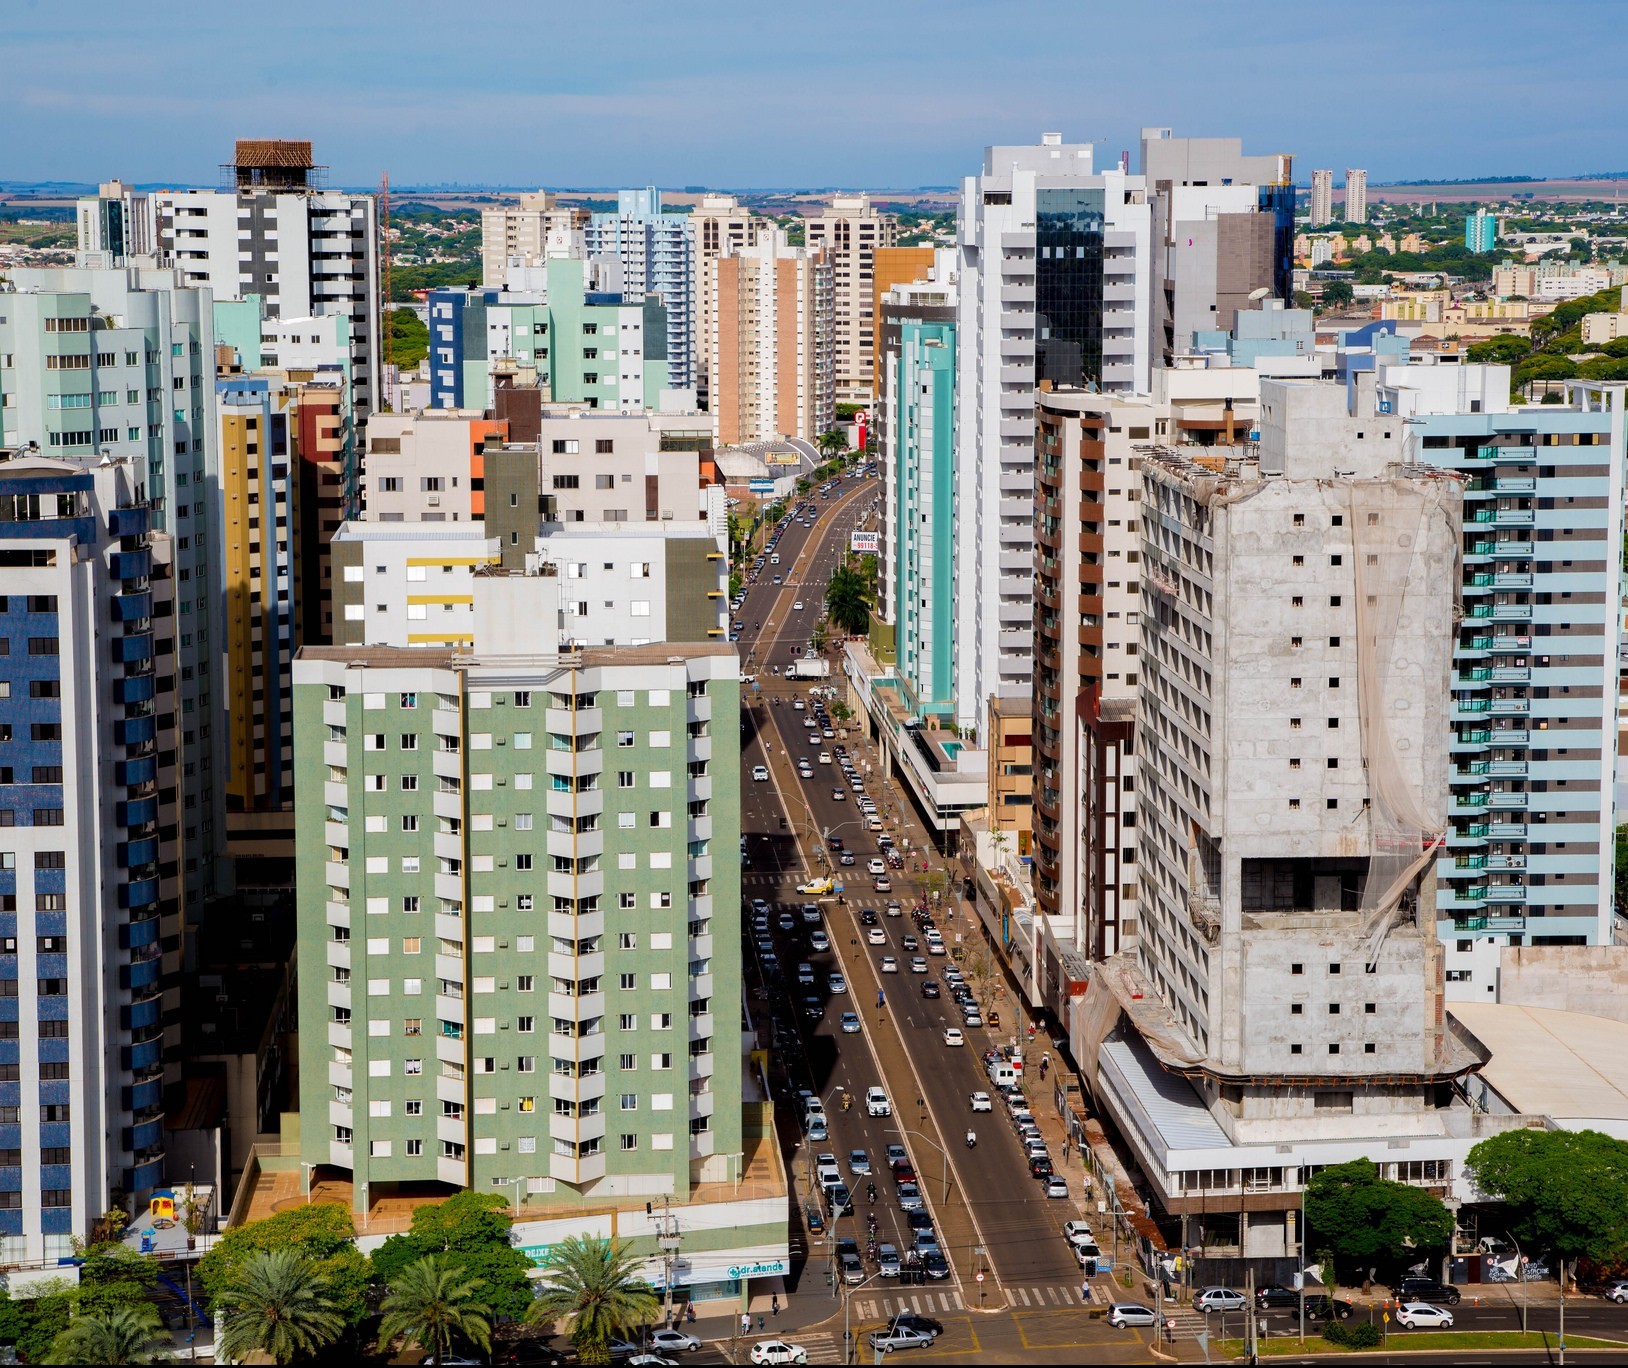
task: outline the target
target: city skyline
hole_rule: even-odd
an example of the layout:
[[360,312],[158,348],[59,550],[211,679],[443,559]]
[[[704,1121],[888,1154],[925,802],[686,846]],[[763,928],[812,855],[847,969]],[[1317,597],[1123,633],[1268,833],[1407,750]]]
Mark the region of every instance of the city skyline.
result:
[[[1362,32],[1305,36],[1282,30],[1282,5],[1254,0],[1221,11],[1193,6],[1178,25],[1107,10],[1084,15],[1052,0],[1025,11],[1036,31],[1077,32],[1096,51],[1157,51],[1166,79],[1150,94],[1134,61],[1104,67],[1082,83],[1068,41],[992,53],[987,9],[963,2],[929,9],[916,0],[880,9],[839,3],[825,26],[786,45],[781,31],[732,1],[699,25],[688,14],[629,2],[619,7],[625,26],[645,40],[604,57],[605,16],[549,15],[500,4],[487,21],[505,60],[447,62],[419,25],[433,16],[418,0],[384,14],[364,8],[341,15],[293,0],[286,20],[324,35],[294,65],[255,67],[231,60],[244,35],[207,7],[185,3],[175,25],[155,30],[96,0],[64,24],[36,5],[13,22],[9,45],[21,69],[77,71],[73,96],[43,85],[18,89],[19,119],[33,134],[0,168],[3,179],[195,183],[232,135],[313,137],[335,184],[371,184],[383,170],[399,183],[933,186],[955,184],[983,145],[1027,141],[1043,128],[1098,145],[1104,165],[1150,123],[1201,136],[1223,123],[1253,151],[1293,151],[1302,181],[1313,166],[1369,166],[1375,182],[1433,176],[1601,173],[1621,159],[1609,130],[1587,112],[1608,97],[1609,60],[1570,74],[1565,104],[1543,100],[1529,77],[1570,57],[1570,35],[1608,13],[1602,0],[1567,0],[1568,23],[1534,27],[1519,46],[1507,44],[1502,0],[1465,11],[1474,21],[1455,28],[1451,65],[1436,44],[1394,42],[1406,12],[1390,0],[1371,8]],[[1410,90],[1407,102],[1367,102],[1361,120],[1349,117],[1364,73]],[[1271,81],[1278,98],[1215,109],[1229,82],[1249,87]],[[133,66],[154,76],[157,90],[132,107],[127,78]],[[534,143],[490,137],[494,107],[507,127],[541,129]],[[788,156],[786,129],[806,130],[808,151]],[[1512,97],[1485,103],[1487,84],[1507,83]],[[1614,30],[1601,25],[1592,40],[1610,51]]]

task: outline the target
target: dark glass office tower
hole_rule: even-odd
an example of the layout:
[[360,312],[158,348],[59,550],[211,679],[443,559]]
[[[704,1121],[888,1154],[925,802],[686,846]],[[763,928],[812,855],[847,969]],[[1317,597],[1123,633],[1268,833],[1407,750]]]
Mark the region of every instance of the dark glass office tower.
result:
[[1036,190],[1036,381],[1051,380],[1055,386],[1097,384],[1102,374],[1104,191],[1099,188],[1040,189]]

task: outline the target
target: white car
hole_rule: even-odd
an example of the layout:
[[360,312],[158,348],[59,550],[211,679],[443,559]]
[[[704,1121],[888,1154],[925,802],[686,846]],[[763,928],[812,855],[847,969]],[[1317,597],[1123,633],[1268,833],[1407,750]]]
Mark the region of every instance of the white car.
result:
[[793,706],[794,710],[801,711],[805,711],[805,705],[801,697],[794,700]]
[[803,1365],[808,1362],[807,1351],[801,1346],[777,1340],[755,1342],[749,1354],[750,1363],[754,1365]]
[[672,1329],[659,1329],[651,1332],[648,1337],[649,1346],[654,1350],[665,1352],[699,1350],[703,1343],[698,1336]]
[[819,1184],[823,1187],[829,1184],[834,1184],[841,1181],[841,1172],[835,1153],[821,1152],[816,1157],[816,1177]]
[[1115,1303],[1110,1306],[1107,1318],[1108,1324],[1117,1329],[1132,1327],[1151,1327],[1157,1324],[1158,1316],[1152,1308],[1133,1303]]
[[943,1042],[948,1047],[965,1047],[965,1038],[961,1028],[949,1027],[943,1031]]
[[885,973],[898,973],[898,963],[896,958],[892,955],[884,955],[881,959],[880,972]]
[[892,1115],[891,1105],[885,1091],[877,1086],[872,1086],[867,1091],[865,1098],[867,1115],[873,1118],[880,1117],[887,1117]]
[[765,765],[756,765],[752,772],[752,777],[755,782],[765,782],[769,780],[769,771]]
[[1448,1311],[1425,1303],[1406,1303],[1397,1310],[1396,1319],[1399,1324],[1407,1328],[1451,1328],[1454,1322],[1452,1314]]
[[1045,1186],[1045,1197],[1050,1198],[1056,1198],[1067,1199],[1070,1194],[1066,1180],[1060,1177],[1054,1176],[1047,1179]]
[[831,763],[831,756],[829,752],[822,750],[817,756],[819,764],[828,765]]
[[883,945],[887,944],[887,938],[885,933],[880,927],[873,927],[868,930],[867,935],[867,940],[870,945]]
[[989,1094],[983,1091],[974,1091],[970,1097],[971,1111],[976,1112],[992,1112],[992,1100]]
[[804,601],[800,599],[794,601],[793,608],[794,611],[802,611],[804,607]]
[[847,795],[841,788],[835,788],[832,792],[832,796],[833,800],[840,802],[846,801]]

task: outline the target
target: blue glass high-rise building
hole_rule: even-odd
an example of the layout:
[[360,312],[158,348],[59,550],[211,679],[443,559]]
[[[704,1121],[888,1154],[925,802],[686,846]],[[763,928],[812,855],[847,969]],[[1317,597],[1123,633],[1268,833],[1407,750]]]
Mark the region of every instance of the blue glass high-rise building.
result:
[[689,389],[696,385],[692,241],[688,215],[662,213],[660,192],[654,188],[619,191],[617,212],[592,214],[585,236],[589,259],[614,256],[619,261],[620,279],[617,288],[630,299],[649,294],[659,295],[666,310],[667,334],[668,388]]

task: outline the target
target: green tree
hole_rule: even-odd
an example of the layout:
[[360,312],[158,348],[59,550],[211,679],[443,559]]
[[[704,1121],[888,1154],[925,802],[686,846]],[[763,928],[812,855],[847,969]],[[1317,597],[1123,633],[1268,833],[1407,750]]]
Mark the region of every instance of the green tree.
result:
[[823,455],[829,459],[838,456],[847,449],[847,439],[840,430],[832,429],[818,435],[816,444]]
[[140,1302],[117,1308],[80,1314],[51,1342],[48,1361],[53,1364],[74,1365],[138,1365],[170,1362],[169,1341],[163,1334],[157,1311],[147,1303]]
[[78,1290],[65,1280],[55,1279],[35,1287],[33,1296],[13,1299],[8,1294],[0,1295],[0,1343],[13,1345],[22,1359],[30,1364],[51,1362],[51,1348],[56,1337],[69,1327]]
[[1502,1132],[1474,1145],[1467,1158],[1467,1172],[1479,1189],[1506,1206],[1510,1233],[1530,1252],[1552,1252],[1568,1262],[1583,1256],[1598,1262],[1628,1254],[1628,1144],[1596,1131],[1545,1131],[1525,1128]]
[[379,1337],[386,1344],[401,1336],[432,1352],[437,1363],[446,1363],[454,1338],[468,1341],[484,1350],[490,1350],[490,1306],[480,1294],[482,1279],[468,1277],[461,1263],[449,1254],[428,1255],[407,1266],[391,1284],[391,1292],[384,1302]]
[[253,1352],[265,1353],[279,1363],[288,1363],[297,1357],[308,1357],[341,1336],[347,1321],[337,1308],[334,1293],[312,1259],[293,1248],[256,1251],[236,1266],[228,1283],[214,1299],[219,1318],[217,1346],[227,1359],[240,1361]]
[[374,1280],[394,1285],[410,1266],[430,1255],[451,1255],[467,1276],[482,1283],[485,1303],[493,1314],[514,1318],[521,1317],[531,1302],[530,1259],[513,1246],[510,1237],[511,1223],[502,1194],[464,1191],[442,1203],[421,1205],[414,1210],[409,1232],[389,1237],[371,1259]]
[[296,1206],[265,1219],[233,1228],[220,1237],[198,1265],[198,1277],[210,1302],[235,1282],[238,1271],[258,1252],[289,1249],[311,1262],[351,1325],[357,1325],[366,1315],[369,1272],[366,1258],[356,1248],[352,1220],[346,1207],[338,1202]]
[[567,1331],[584,1365],[608,1364],[611,1337],[653,1319],[659,1302],[627,1245],[600,1238],[569,1236],[551,1249],[544,1262],[542,1289],[526,1315],[528,1320],[548,1323],[561,1320],[568,1321]]
[[1511,335],[1502,335],[1473,343],[1467,350],[1467,358],[1473,362],[1512,365],[1517,364],[1529,354],[1531,347],[1529,339]]
[[86,1250],[80,1262],[80,1281],[74,1298],[76,1314],[103,1313],[146,1301],[156,1283],[156,1269],[152,1261],[126,1246],[114,1243],[99,1243]]
[[430,342],[429,328],[415,313],[406,309],[392,309],[385,314],[386,328],[391,341],[393,363],[403,371],[414,369],[428,353]]
[[1354,289],[1348,281],[1334,280],[1324,283],[1322,290],[1322,301],[1325,306],[1337,308],[1349,305],[1354,297]]
[[1364,1269],[1376,1265],[1389,1269],[1404,1261],[1413,1262],[1420,1253],[1445,1249],[1452,1235],[1453,1218],[1440,1199],[1423,1189],[1379,1178],[1377,1166],[1366,1158],[1322,1169],[1307,1184],[1305,1199],[1306,1221],[1310,1238],[1331,1249],[1337,1261]]
[[861,635],[869,630],[871,599],[870,587],[861,571],[846,564],[835,571],[827,585],[825,599],[827,611],[833,624],[849,635]]

